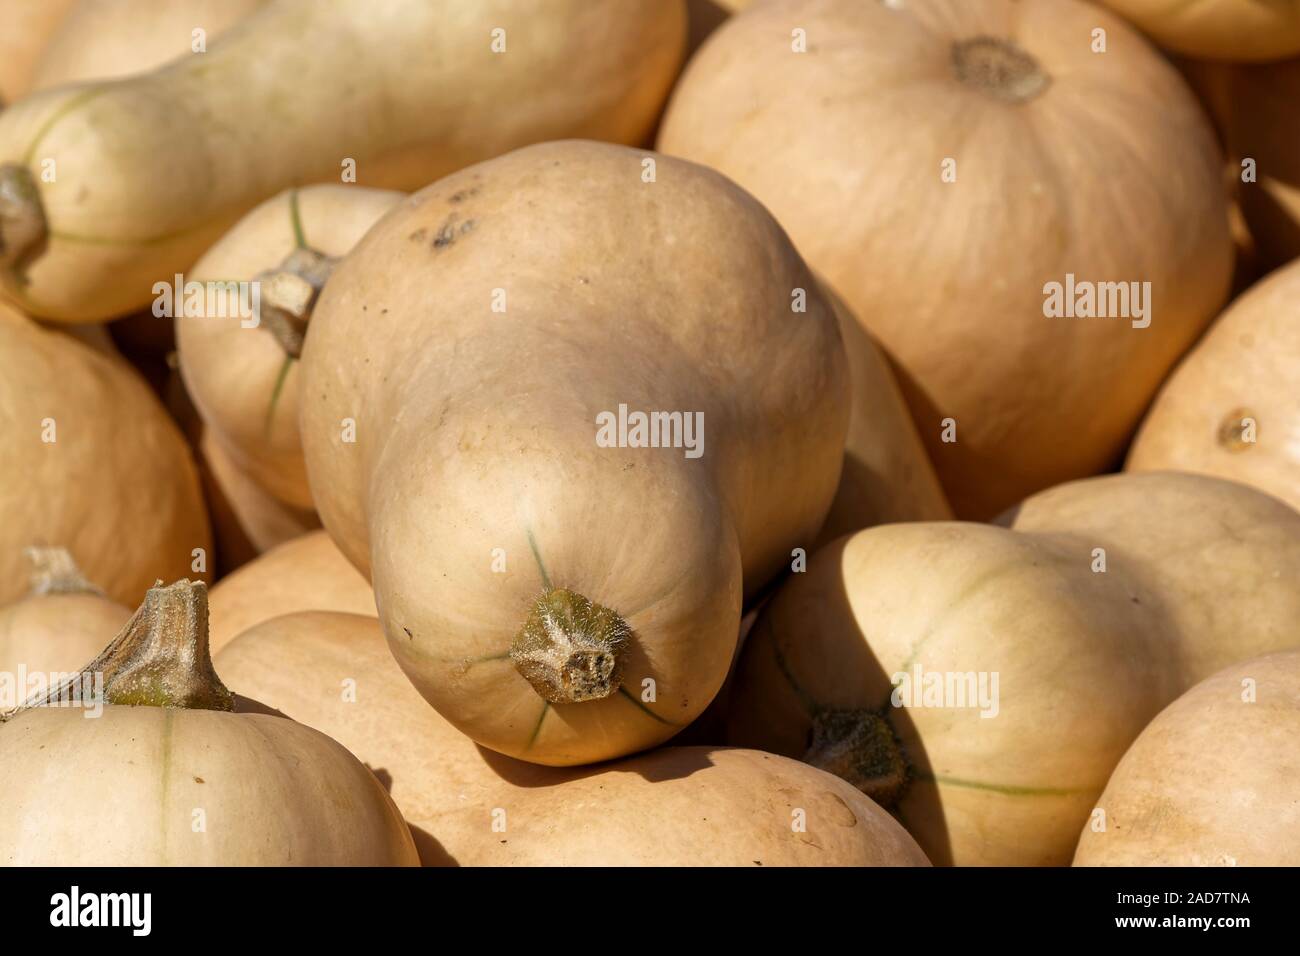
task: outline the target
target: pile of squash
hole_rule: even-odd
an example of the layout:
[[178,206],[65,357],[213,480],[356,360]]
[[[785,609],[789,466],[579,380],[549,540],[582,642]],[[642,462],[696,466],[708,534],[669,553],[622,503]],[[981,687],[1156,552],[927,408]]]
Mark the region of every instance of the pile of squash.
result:
[[0,0],[0,766],[0,863],[11,865],[1300,865],[1300,95],[1300,6],[1219,0],[753,0]]

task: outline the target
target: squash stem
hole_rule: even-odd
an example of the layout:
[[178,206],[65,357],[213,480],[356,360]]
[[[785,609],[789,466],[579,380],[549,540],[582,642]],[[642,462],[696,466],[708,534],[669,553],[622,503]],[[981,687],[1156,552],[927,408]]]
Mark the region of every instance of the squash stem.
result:
[[1051,79],[1034,57],[1010,40],[998,37],[980,36],[954,44],[952,51],[952,68],[959,81],[970,87],[995,98],[1014,103],[1026,102],[1038,96],[1050,85]]
[[568,589],[548,589],[538,600],[512,644],[509,656],[516,669],[549,704],[576,703],[605,698],[617,692],[621,686],[624,658],[631,635],[631,629],[616,612]]
[[87,594],[103,594],[84,575],[67,549],[62,547],[28,547],[25,552],[32,566],[30,581],[30,593],[35,596],[51,594],[82,593]]
[[13,163],[0,165],[0,268],[13,269],[20,266],[43,246],[48,237],[48,228],[38,189],[29,168]]
[[901,798],[912,777],[909,765],[887,716],[877,712],[863,710],[823,711],[814,716],[811,741],[802,761],[840,777],[856,787],[886,809],[892,809]]
[[288,356],[297,359],[301,356],[307,326],[319,295],[336,261],[310,248],[295,248],[277,268],[262,273],[257,277],[260,293],[260,324],[272,334]]
[[88,686],[87,678],[102,674],[104,701],[111,704],[225,711],[234,710],[234,697],[217,676],[211,662],[208,639],[208,605],[206,584],[182,580],[165,587],[160,582],[148,591],[143,604],[103,653],[62,686],[27,702],[17,713],[46,703],[68,699],[67,689]]

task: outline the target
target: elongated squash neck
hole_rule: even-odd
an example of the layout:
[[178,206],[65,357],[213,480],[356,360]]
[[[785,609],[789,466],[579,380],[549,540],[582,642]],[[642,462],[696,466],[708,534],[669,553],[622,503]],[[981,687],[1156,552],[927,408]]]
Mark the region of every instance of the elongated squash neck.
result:
[[156,585],[147,592],[145,601],[109,646],[70,682],[28,703],[8,717],[64,697],[67,686],[85,686],[84,677],[102,674],[104,701],[110,704],[227,711],[234,710],[234,697],[215,674],[209,653],[207,589],[205,583],[182,580],[168,586]]
[[68,551],[61,547],[28,547],[26,554],[32,566],[30,593],[35,596],[54,594],[102,594],[83,574]]
[[512,645],[510,657],[516,668],[542,698],[551,703],[578,703],[606,698],[616,692],[621,685],[624,659],[632,631],[615,611],[592,602],[580,594],[562,588],[548,590],[536,603]]
[[43,246],[47,238],[47,226],[44,210],[34,178],[27,167],[15,164],[0,165],[0,268],[12,269],[20,266]]
[[1040,95],[1050,84],[1050,78],[1034,57],[1009,40],[995,37],[982,36],[955,43],[952,49],[952,66],[957,79],[965,85],[998,99],[1014,103],[1026,102]]
[[275,338],[288,355],[297,358],[301,355],[306,329],[320,292],[332,271],[336,261],[310,248],[297,248],[279,266],[258,276],[261,299],[261,323]]
[[842,778],[869,796],[884,808],[890,809],[898,803],[911,779],[910,768],[888,718],[881,713],[862,710],[847,711],[825,711],[814,717],[811,741],[803,761]]

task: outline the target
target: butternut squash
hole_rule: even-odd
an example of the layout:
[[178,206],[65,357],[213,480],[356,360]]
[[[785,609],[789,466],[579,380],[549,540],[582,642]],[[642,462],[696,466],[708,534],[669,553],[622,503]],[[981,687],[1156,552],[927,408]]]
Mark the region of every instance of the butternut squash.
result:
[[226,296],[216,314],[184,314],[175,319],[181,374],[202,418],[235,466],[275,497],[300,511],[313,509],[298,431],[298,359],[316,296],[327,278],[333,262],[347,253],[366,231],[402,198],[402,193],[340,185],[323,185],[284,192],[253,210],[204,254],[186,278],[202,284],[258,283],[260,308],[255,316],[241,316]]
[[[1114,14],[1073,0],[909,0],[902,4],[845,0],[778,0],[757,4],[728,19],[690,61],[659,130],[658,150],[709,165],[731,178],[770,208],[814,270],[826,278],[894,360],[915,421],[957,516],[986,519],[1039,489],[1113,468],[1164,376],[1217,312],[1228,291],[1233,263],[1220,154],[1204,114],[1175,70]],[[1104,56],[1091,49],[1094,27],[1107,31]]]
[[872,528],[815,553],[805,573],[793,575],[763,611],[746,644],[730,692],[728,743],[799,757],[844,777],[897,815],[934,862],[967,865],[1063,865],[1069,862],[1081,827],[1126,749],[1155,715],[1190,685],[1232,662],[1297,645],[1300,608],[1300,514],[1268,496],[1220,479],[1172,473],[1143,473],[1079,481],[1032,497],[1006,518],[1009,528],[959,523],[911,523]]
[[[78,677],[0,718],[0,763],[23,771],[9,775],[0,793],[0,863],[7,865],[124,866],[203,865],[417,865],[419,856],[396,808],[374,776],[338,743],[253,701],[235,699],[214,672],[208,651],[206,589],[200,581],[150,588],[140,609],[111,643]],[[92,675],[102,679],[102,698],[93,700],[81,690]],[[86,719],[90,707],[101,709],[94,719]]]
[[[33,72],[31,90],[37,91],[72,83],[123,77],[152,70],[187,54],[201,55],[209,43],[261,7],[268,0],[77,0],[42,52]],[[203,50],[193,49],[201,39]]]
[[683,0],[371,0],[274,0],[199,56],[188,56],[142,76],[42,91],[0,113],[0,276],[5,292],[33,316],[69,321],[96,321],[140,309],[156,298],[155,284],[182,272],[247,210],[294,184],[354,180],[363,185],[412,189],[459,168],[527,143],[574,135],[637,143],[650,131],[680,63],[686,28]]
[[[0,609],[0,675],[9,675],[15,689],[20,685],[19,674],[26,672],[73,674],[96,656],[124,626],[132,613],[126,607],[107,598],[84,577],[65,548],[27,548],[32,567],[30,595]],[[20,703],[28,696],[24,693],[10,707]],[[0,711],[7,708],[0,702]]]
[[564,766],[621,756],[665,741],[698,715],[718,691],[733,656],[742,601],[787,565],[794,547],[809,548],[831,504],[841,467],[851,394],[835,315],[779,226],[757,202],[718,174],[686,162],[611,145],[574,141],[531,146],[448,177],[412,196],[376,226],[334,272],[315,309],[302,360],[302,435],[310,482],[324,525],[349,559],[372,578],[380,616],[394,654],[419,691],[452,723],[484,746],[530,761]]
[[833,776],[782,757],[730,748],[668,747],[634,758],[579,770],[538,767],[480,749],[439,716],[410,685],[388,651],[379,624],[373,617],[306,611],[269,620],[246,632],[217,655],[217,664],[231,686],[340,741],[383,779],[410,827],[425,865],[760,866],[928,865],[923,854],[901,826],[859,792]]
[[1163,48],[1199,58],[1239,62],[1275,60],[1300,54],[1300,6],[1292,2],[1243,2],[1235,0],[1102,0],[1107,5],[1138,26]]
[[0,605],[24,594],[28,575],[22,549],[36,543],[65,546],[87,576],[114,600],[131,607],[155,580],[185,574],[206,575],[212,543],[195,466],[184,440],[150,390],[123,360],[55,330],[45,329],[0,303],[0,407],[6,438],[0,445]]
[[1208,474],[1252,485],[1300,509],[1300,330],[1300,265],[1299,261],[1269,276],[1232,304],[1166,382],[1148,414],[1129,453],[1126,468],[1131,471],[1178,470]]
[[294,612],[312,610],[331,611],[376,616],[375,601],[369,583],[343,555],[324,531],[313,531],[279,545],[220,580],[211,590],[211,646],[214,654],[244,631],[265,620]]
[[1300,652],[1290,650],[1235,664],[1194,686],[1160,713],[1130,747],[1111,776],[1088,825],[1084,827],[1074,859],[1075,866],[1300,866],[1300,750]]
[[0,32],[0,110],[26,93],[30,85],[32,72],[42,52],[75,0],[0,0],[0,23],[4,24]]

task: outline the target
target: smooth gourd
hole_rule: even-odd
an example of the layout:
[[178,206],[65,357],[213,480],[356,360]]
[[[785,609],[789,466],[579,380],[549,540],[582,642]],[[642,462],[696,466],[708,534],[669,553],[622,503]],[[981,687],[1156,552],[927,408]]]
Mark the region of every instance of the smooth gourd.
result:
[[219,298],[216,312],[178,315],[175,322],[181,374],[201,417],[232,462],[278,499],[297,509],[310,510],[313,506],[298,431],[299,380],[298,361],[315,301],[336,260],[346,254],[374,223],[403,198],[401,193],[341,185],[322,185],[284,192],[254,209],[210,248],[187,274],[186,280],[212,286],[257,282],[259,291],[257,314],[241,315],[232,295]]
[[1130,471],[1177,470],[1208,474],[1245,483],[1267,492],[1300,509],[1300,262],[1268,276],[1235,301],[1184,359],[1160,391],[1129,452],[1126,467]]
[[[0,697],[7,696],[2,692],[12,686],[16,699],[7,706],[16,706],[28,697],[21,687],[20,674],[36,672],[74,674],[98,655],[127,622],[132,612],[125,606],[104,596],[81,572],[65,548],[34,547],[26,550],[32,565],[30,593],[26,597],[0,608]],[[0,710],[6,709],[6,703],[0,700]]]
[[419,856],[396,807],[372,773],[336,742],[253,701],[235,698],[217,677],[208,654],[206,589],[202,582],[181,581],[150,589],[139,611],[81,676],[102,675],[102,699],[79,698],[79,705],[44,706],[54,701],[78,700],[64,684],[0,721],[0,763],[22,771],[9,775],[0,793],[0,865],[142,866],[193,865],[416,865]]
[[0,20],[3,24],[0,34],[0,110],[27,92],[31,82],[31,75],[44,49],[75,0],[0,0]]
[[730,691],[727,741],[800,758],[844,777],[896,814],[935,862],[965,865],[1067,865],[1079,834],[1112,770],[1146,724],[1183,690],[1229,663],[1300,644],[1300,515],[1272,497],[1220,479],[1172,473],[1111,476],[1071,483],[1031,498],[1006,517],[1009,527],[950,522],[898,524],[869,529],[815,553],[805,573],[794,574],[764,609],[747,640]]
[[216,664],[231,687],[337,739],[379,774],[409,824],[424,865],[574,865],[765,866],[926,865],[926,858],[900,825],[858,791],[830,775],[780,756],[729,748],[666,747],[649,754],[588,769],[548,768],[516,761],[476,746],[437,714],[409,684],[389,652],[375,618],[314,611],[278,617],[253,627],[217,655]]
[[635,144],[647,137],[678,68],[686,38],[682,0],[369,0],[274,0],[200,55],[188,56],[146,75],[38,92],[0,113],[0,280],[6,293],[32,315],[68,321],[93,321],[122,315],[153,302],[155,283],[172,281],[249,208],[295,184],[333,181],[412,190],[456,169],[531,142],[577,135]]
[[1198,58],[1239,62],[1276,60],[1300,55],[1300,6],[1290,0],[1279,2],[1243,2],[1236,0],[1101,0],[1104,4],[1134,23],[1163,48]]
[[[1216,313],[1228,290],[1232,263],[1220,153],[1201,109],[1175,70],[1115,14],[1074,0],[862,2],[858,0],[778,0],[756,4],[726,21],[691,60],[670,101],[658,138],[658,150],[709,165],[727,175],[772,210],[810,265],[835,288],[899,367],[903,391],[957,516],[985,519],[1039,489],[1112,468],[1164,375]],[[1105,30],[1105,54],[1093,50],[1096,28]]]
[[299,611],[318,610],[374,616],[376,612],[373,593],[368,582],[338,549],[326,532],[317,530],[278,545],[221,579],[210,591],[211,627],[211,647],[214,655],[242,632],[267,619]]
[[214,40],[264,5],[268,0],[77,0],[41,53],[33,71],[30,90],[37,91],[72,83],[121,77],[152,70],[185,55],[204,53],[207,42]]
[[1196,685],[1163,710],[1132,744],[1116,768],[1083,831],[1074,858],[1075,866],[1300,866],[1300,748],[1300,652],[1290,651],[1239,662]]
[[66,547],[86,575],[112,599],[133,607],[153,581],[187,575],[204,576],[210,568],[210,534],[195,465],[182,436],[145,383],[124,360],[58,331],[44,328],[0,303],[0,396],[5,438],[0,444],[0,604],[16,599],[26,590],[28,576],[23,548],[51,543]]
[[452,723],[483,745],[532,762],[572,765],[620,756],[663,742],[695,718],[716,694],[732,659],[743,601],[812,544],[836,492],[848,419],[850,387],[835,315],[780,227],[754,199],[711,170],[648,152],[573,140],[529,147],[448,177],[409,198],[379,224],[335,270],[316,307],[302,360],[302,430],[310,483],[323,523],[345,554],[370,577],[393,653],[422,694]]

